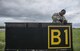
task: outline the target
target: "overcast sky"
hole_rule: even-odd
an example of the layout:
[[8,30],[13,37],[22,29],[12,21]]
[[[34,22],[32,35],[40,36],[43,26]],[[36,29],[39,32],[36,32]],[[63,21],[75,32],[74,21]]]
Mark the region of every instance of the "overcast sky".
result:
[[52,22],[51,15],[52,17],[53,13],[58,12],[62,9],[66,9],[67,13],[66,12],[65,16],[68,21],[69,22],[74,24],[74,27],[76,22],[77,23],[79,24],[75,26],[79,26],[80,28],[80,23],[79,25],[80,21],[80,0],[0,0],[0,25],[2,25],[3,27],[5,21],[6,22]]

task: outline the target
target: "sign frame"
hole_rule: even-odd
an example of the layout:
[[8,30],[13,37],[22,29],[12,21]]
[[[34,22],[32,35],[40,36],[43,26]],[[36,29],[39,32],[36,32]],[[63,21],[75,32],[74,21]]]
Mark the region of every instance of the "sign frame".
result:
[[[68,48],[73,48],[71,47],[72,45],[72,32],[71,25],[49,25],[48,28],[48,49],[55,49]],[[69,35],[68,33],[69,37],[69,41],[68,39],[69,43],[69,47],[50,47],[50,40],[49,42],[50,38],[50,35],[49,31],[50,33],[49,28],[51,27],[68,27],[69,29]]]

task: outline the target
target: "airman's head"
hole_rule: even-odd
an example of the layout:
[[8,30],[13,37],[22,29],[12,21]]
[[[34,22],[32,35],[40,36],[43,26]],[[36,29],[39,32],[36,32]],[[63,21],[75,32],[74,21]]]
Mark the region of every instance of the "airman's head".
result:
[[65,11],[67,10],[63,9],[58,13],[62,16],[67,12]]

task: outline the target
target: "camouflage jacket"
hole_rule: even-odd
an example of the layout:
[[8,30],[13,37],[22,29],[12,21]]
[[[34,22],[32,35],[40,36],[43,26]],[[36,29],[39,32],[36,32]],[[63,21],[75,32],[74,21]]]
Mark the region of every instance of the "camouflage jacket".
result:
[[52,17],[53,23],[63,23],[59,21],[62,20],[63,20],[63,21],[67,19],[63,16],[60,16],[59,13],[54,13]]

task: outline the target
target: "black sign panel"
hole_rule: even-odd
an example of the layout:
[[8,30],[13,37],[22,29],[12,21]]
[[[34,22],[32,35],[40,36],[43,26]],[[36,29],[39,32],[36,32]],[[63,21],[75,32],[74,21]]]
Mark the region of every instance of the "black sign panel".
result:
[[72,33],[72,25],[69,23],[65,25],[61,24],[46,23],[6,23],[6,49],[49,49],[64,48],[72,48],[72,44],[71,41],[72,43],[71,37],[72,39],[71,31]]
[[38,23],[6,23],[6,49],[47,49],[48,47],[47,48],[48,41],[47,43],[48,39],[48,36],[47,31],[48,33],[47,29],[48,31],[47,24],[42,23],[44,24]]

